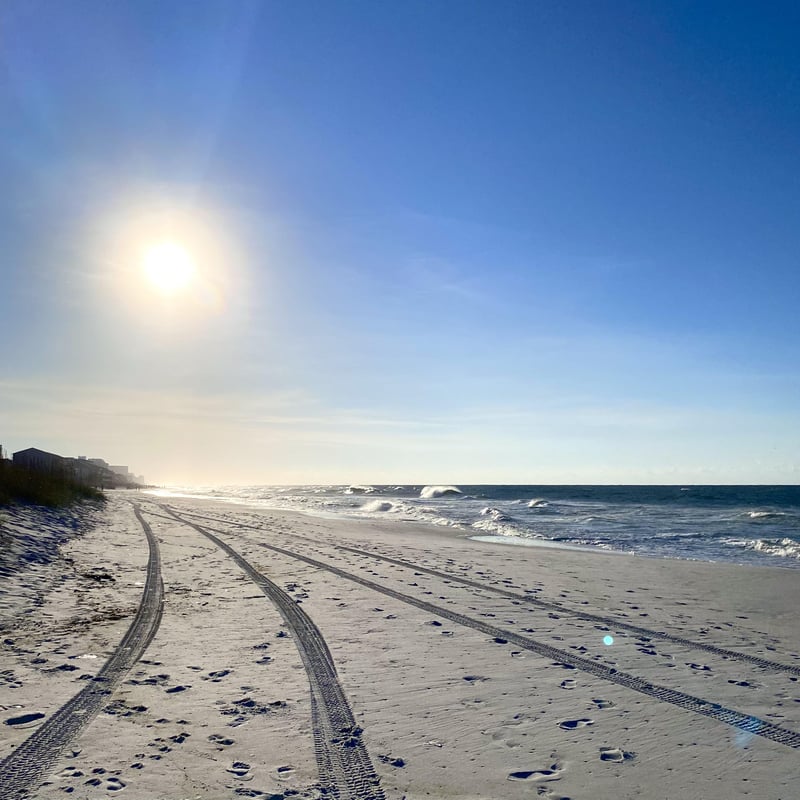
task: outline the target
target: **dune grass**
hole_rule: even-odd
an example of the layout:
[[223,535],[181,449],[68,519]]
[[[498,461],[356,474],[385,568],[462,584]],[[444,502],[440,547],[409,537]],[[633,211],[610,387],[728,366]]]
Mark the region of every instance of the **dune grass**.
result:
[[0,464],[0,506],[16,503],[27,503],[52,507],[61,507],[83,500],[104,500],[105,496],[100,490],[81,484],[68,476],[57,472],[44,473],[22,468],[6,463]]

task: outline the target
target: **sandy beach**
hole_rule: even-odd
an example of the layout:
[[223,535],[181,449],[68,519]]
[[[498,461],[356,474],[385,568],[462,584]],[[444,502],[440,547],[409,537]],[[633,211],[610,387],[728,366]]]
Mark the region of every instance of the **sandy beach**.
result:
[[[0,673],[0,783],[5,797],[237,798],[531,798],[755,798],[791,800],[800,781],[800,630],[797,570],[645,558],[540,547],[514,547],[469,540],[444,529],[407,524],[322,518],[213,502],[115,492],[95,527],[64,545],[58,560],[37,570],[44,590],[26,596],[5,615]],[[64,726],[64,706],[82,691]]]

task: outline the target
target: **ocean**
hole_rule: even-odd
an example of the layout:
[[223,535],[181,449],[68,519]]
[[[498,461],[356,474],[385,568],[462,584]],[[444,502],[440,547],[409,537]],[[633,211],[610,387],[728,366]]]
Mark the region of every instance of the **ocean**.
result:
[[525,546],[545,546],[634,553],[641,556],[675,558],[800,568],[800,486],[559,486],[491,485],[429,486],[418,485],[355,485],[347,486],[264,486],[172,487],[153,491],[160,496],[204,497],[267,508],[290,509],[323,516],[382,519],[445,526],[468,537],[484,541]]

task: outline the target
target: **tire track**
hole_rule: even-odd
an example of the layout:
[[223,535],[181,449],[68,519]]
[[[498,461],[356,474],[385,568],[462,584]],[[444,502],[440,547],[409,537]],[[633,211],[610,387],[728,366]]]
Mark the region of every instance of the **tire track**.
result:
[[[501,638],[518,646],[562,664],[566,664],[602,679],[625,687],[661,701],[716,720],[752,734],[796,749],[800,748],[800,733],[776,725],[766,720],[746,714],[683,692],[655,684],[633,675],[532,639],[402,593],[341,569],[332,565],[278,546],[259,542],[259,546],[311,565],[453,622],[479,631],[493,638]],[[170,512],[174,518],[202,532],[201,527],[183,519],[174,512]]]
[[659,639],[701,650],[729,659],[750,663],[773,671],[786,672],[800,676],[800,665],[788,664],[694,640],[666,632],[647,628],[613,618],[569,608],[557,603],[483,584],[477,581],[374,553],[369,551],[342,545],[334,545],[342,550],[373,558],[435,576],[455,583],[459,583],[514,600],[555,612],[620,630],[625,630],[650,639]]
[[79,692],[59,709],[12,753],[0,763],[0,796],[7,800],[26,798],[55,764],[64,748],[80,734],[100,711],[127,673],[144,653],[158,630],[163,612],[163,584],[158,543],[150,527],[143,518],[138,505],[133,503],[135,514],[145,533],[149,548],[146,582],[138,610],[125,635],[96,676]]
[[225,552],[263,592],[277,608],[287,626],[293,631],[296,645],[308,675],[311,691],[311,704],[314,735],[314,748],[323,796],[341,800],[384,800],[384,794],[361,736],[362,730],[357,724],[339,679],[333,659],[321,633],[311,619],[287,593],[257,570],[233,548],[206,529],[180,517],[167,509],[171,518],[196,530]]
[[[551,611],[610,627],[615,629],[628,631],[644,637],[658,639],[704,651],[722,657],[756,665],[772,671],[785,672],[800,676],[800,664],[789,664],[691,639],[664,631],[643,627],[614,618],[570,608],[556,602],[544,600],[492,586],[455,574],[448,573],[362,549],[338,544],[326,543],[337,549],[372,558],[501,596]],[[233,526],[258,530],[264,530],[258,526],[231,522],[197,514],[190,515]],[[318,542],[296,534],[287,534],[294,538],[317,545]]]

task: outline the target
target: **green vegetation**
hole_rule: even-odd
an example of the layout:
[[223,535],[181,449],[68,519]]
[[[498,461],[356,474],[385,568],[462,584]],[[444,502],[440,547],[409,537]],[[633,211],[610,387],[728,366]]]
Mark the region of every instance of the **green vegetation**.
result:
[[39,472],[18,467],[8,462],[0,462],[0,506],[16,502],[37,504],[52,507],[65,506],[80,500],[105,500],[102,491],[79,483],[69,476],[55,472]]

